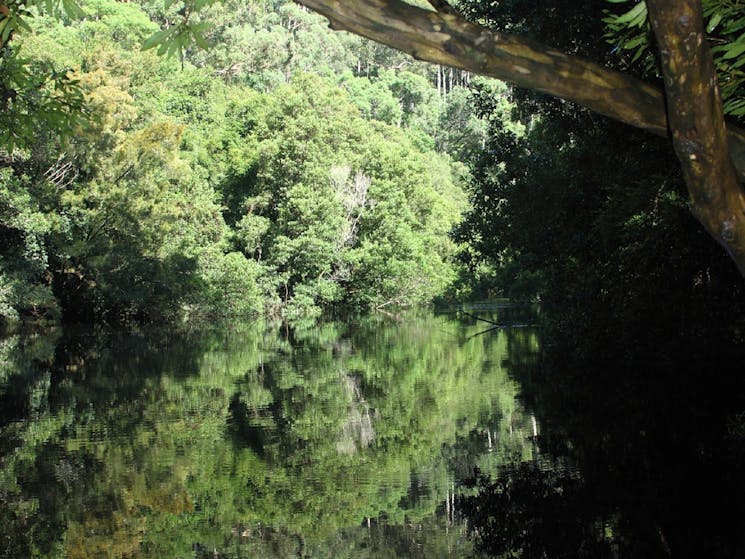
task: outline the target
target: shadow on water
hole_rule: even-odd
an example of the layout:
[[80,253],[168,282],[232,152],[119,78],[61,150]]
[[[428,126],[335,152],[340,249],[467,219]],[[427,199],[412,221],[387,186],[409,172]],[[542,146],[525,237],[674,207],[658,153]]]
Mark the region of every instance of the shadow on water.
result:
[[[92,409],[99,410],[114,406],[121,402],[132,401],[141,396],[147,382],[161,376],[185,377],[199,373],[200,359],[206,349],[204,335],[160,331],[156,329],[126,332],[109,329],[68,328],[51,334],[6,338],[3,355],[4,365],[9,374],[0,393],[0,426],[42,411],[33,407],[40,403],[30,392],[43,386],[48,390],[49,398],[42,403],[52,413],[72,404],[79,410]],[[180,347],[179,351],[163,351],[164,347]]]
[[627,309],[594,308],[588,304],[543,310],[543,351],[530,353],[514,332],[510,339],[510,373],[520,382],[526,407],[536,412],[541,429],[539,459],[527,462],[515,460],[495,476],[478,475],[475,484],[480,494],[461,500],[479,548],[493,556],[533,558],[607,557],[636,558],[681,557],[745,558],[745,388],[742,304],[707,306],[704,298],[669,307],[629,300]]
[[[0,371],[0,557],[213,557],[217,550],[221,557],[474,557],[476,553],[466,538],[467,526],[482,552],[496,557],[555,558],[744,557],[745,437],[742,332],[737,326],[738,307],[708,309],[709,315],[729,319],[704,322],[705,309],[686,308],[687,321],[676,312],[653,316],[636,308],[589,313],[586,306],[555,309],[471,308],[467,312],[367,318],[297,330],[251,325],[191,333],[167,331],[66,331],[55,336],[14,337],[1,341]],[[476,467],[481,472],[472,491],[463,486]],[[533,328],[520,325],[542,323],[540,348]],[[501,326],[485,334],[482,318]]]

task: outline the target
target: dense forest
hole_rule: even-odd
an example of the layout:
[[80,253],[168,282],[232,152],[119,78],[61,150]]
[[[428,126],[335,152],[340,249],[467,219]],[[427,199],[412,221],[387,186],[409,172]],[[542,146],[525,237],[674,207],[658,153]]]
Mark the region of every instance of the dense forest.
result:
[[[745,552],[745,377],[745,284],[731,249],[700,220],[691,173],[700,145],[649,132],[566,100],[445,66],[426,64],[382,45],[328,27],[326,20],[302,6],[322,0],[228,0],[222,3],[94,0],[0,2],[0,332],[20,323],[211,323],[214,319],[268,316],[282,320],[242,322],[229,333],[176,329],[88,332],[52,329],[54,338],[9,336],[0,343],[1,416],[3,461],[2,524],[25,554],[77,548],[80,556],[121,544],[120,554],[207,556],[238,541],[239,553],[322,555],[341,529],[369,545],[375,521],[412,547],[420,544],[413,532],[434,523],[445,493],[449,523],[456,507],[477,551],[495,557],[742,557]],[[507,46],[548,44],[564,54],[569,84],[577,57],[661,88],[666,69],[647,12],[671,3],[661,0],[535,0],[401,2],[370,0],[353,7],[387,5],[393,16],[416,9],[449,24],[460,21],[525,40]],[[700,2],[730,132],[745,123],[745,17],[737,0]],[[524,315],[501,312],[486,331],[473,315],[383,318],[390,309],[495,296],[540,303]],[[462,534],[448,523],[422,548],[438,556]],[[470,489],[455,497],[451,472],[463,478],[468,454],[478,457]],[[314,321],[369,309],[383,312],[348,323]],[[385,492],[354,483],[353,472],[385,479]],[[189,523],[193,519],[230,528],[220,534]]]
[[[574,105],[441,66],[424,65],[401,53],[350,34],[331,32],[322,18],[291,2],[223,3],[206,7],[96,1],[24,13],[30,23],[4,35],[1,63],[5,109],[0,113],[2,172],[0,271],[0,316],[4,325],[20,319],[99,322],[164,321],[198,316],[270,314],[290,319],[314,318],[333,310],[410,306],[448,297],[502,295],[518,299],[557,299],[597,292],[601,306],[658,281],[672,301],[695,294],[740,294],[742,281],[690,214],[684,180],[668,142],[615,123]],[[656,70],[639,5],[609,11],[607,2],[591,2],[577,13],[561,3],[539,13],[522,1],[491,6],[464,0],[457,8],[475,22],[550,42],[559,48],[654,80]],[[742,119],[742,52],[736,34],[744,19],[720,1],[706,6],[729,118]],[[194,11],[192,23],[176,24]]]
[[191,316],[271,314],[291,319],[312,318],[331,308],[363,309],[420,304],[467,286],[456,258],[460,249],[450,234],[467,208],[465,161],[484,143],[486,122],[470,109],[468,85],[501,100],[495,118],[509,119],[505,86],[448,69],[423,65],[387,48],[327,30],[321,18],[290,2],[231,3],[212,7],[203,40],[215,46],[211,49],[189,48],[171,57],[141,48],[174,14],[155,3],[81,2],[78,18],[34,16],[34,32],[17,36],[3,51],[4,89],[15,93],[2,115],[2,191],[0,219],[2,225],[0,315],[5,323],[21,318],[94,322],[165,321]]

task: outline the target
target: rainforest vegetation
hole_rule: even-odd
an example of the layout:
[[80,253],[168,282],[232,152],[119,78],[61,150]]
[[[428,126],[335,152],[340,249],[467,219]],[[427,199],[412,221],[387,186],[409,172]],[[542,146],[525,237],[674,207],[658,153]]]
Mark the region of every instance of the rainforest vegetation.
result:
[[[323,18],[289,1],[228,2],[213,4],[88,1],[16,5],[2,20],[2,66],[0,243],[0,316],[5,324],[20,318],[90,321],[164,321],[190,316],[270,314],[310,319],[332,309],[365,309],[415,305],[443,297],[496,294],[520,298],[547,297],[553,284],[614,298],[608,284],[635,285],[673,276],[694,292],[726,284],[734,294],[741,291],[740,279],[688,210],[689,193],[669,142],[605,119],[577,106],[446,67],[422,64],[396,51],[349,34],[330,31]],[[659,71],[649,41],[645,4],[593,2],[576,12],[561,2],[539,13],[522,1],[492,5],[466,0],[457,4],[459,12],[483,26],[510,31],[652,80]],[[705,12],[730,120],[742,118],[742,16],[724,1],[706,3]]]
[[[391,556],[390,534],[399,556],[444,556],[469,531],[476,551],[499,557],[744,557],[745,299],[740,214],[717,214],[741,204],[745,148],[745,17],[740,0],[499,0],[420,1],[242,0],[208,1],[0,0],[0,331],[22,322],[127,324],[131,329],[25,331],[0,339],[0,536],[7,556],[216,556],[218,549],[264,556]],[[475,316],[398,314],[401,307],[497,296],[540,306],[499,308],[488,331]],[[309,6],[326,14],[333,24],[399,47],[433,65],[347,32],[334,31]],[[336,322],[315,320],[369,309],[384,312]],[[454,487],[479,468],[469,491]],[[687,47],[695,71],[678,56]],[[265,315],[282,321],[241,320]]]
[[457,246],[450,234],[467,208],[465,161],[481,147],[485,126],[470,107],[468,84],[499,99],[498,118],[508,118],[506,87],[445,68],[426,66],[382,46],[328,30],[321,18],[290,2],[228,3],[210,8],[211,27],[203,33],[212,49],[187,48],[178,56],[164,56],[142,47],[174,14],[158,4],[97,1],[80,3],[78,17],[33,16],[33,33],[18,33],[2,50],[4,109],[0,112],[2,172],[0,207],[0,314],[5,322],[20,318],[87,321],[165,321],[187,316],[278,314],[287,318],[312,318],[331,308],[363,309],[424,304],[454,288],[458,275]]

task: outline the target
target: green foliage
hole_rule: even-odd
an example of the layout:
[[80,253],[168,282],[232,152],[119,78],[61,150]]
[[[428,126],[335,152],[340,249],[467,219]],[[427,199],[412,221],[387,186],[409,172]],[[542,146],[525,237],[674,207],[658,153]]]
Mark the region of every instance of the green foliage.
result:
[[[288,2],[256,2],[249,7],[118,3],[107,0],[86,0],[81,6],[88,16],[80,21],[50,17],[43,11],[35,17],[36,34],[19,34],[3,53],[18,68],[7,75],[39,75],[30,87],[49,92],[35,105],[21,110],[21,97],[14,98],[14,109],[0,114],[18,134],[0,153],[6,164],[2,224],[11,234],[2,249],[3,316],[57,316],[60,305],[67,320],[158,321],[215,314],[275,313],[296,320],[314,320],[322,312],[343,306],[357,308],[420,304],[442,294],[455,276],[449,232],[466,206],[459,184],[464,170],[434,151],[466,139],[459,122],[477,123],[460,92],[439,95],[418,65],[403,71],[385,69],[384,64],[404,65],[398,55],[326,29],[321,18]],[[193,48],[194,33],[220,46],[207,52]],[[153,50],[181,54],[180,63],[154,56]],[[297,74],[311,67],[326,77]],[[49,73],[55,67],[72,67],[70,73]],[[16,58],[21,44],[29,61]]]
[[0,150],[10,153],[34,144],[40,136],[70,136],[84,125],[83,111],[84,107],[83,93],[78,82],[69,70],[57,70],[51,65],[43,63],[34,63],[30,60],[22,58],[19,50],[2,47],[0,51],[0,119]]
[[33,0],[29,1],[18,0],[4,3],[7,13],[3,10],[0,22],[0,45],[6,44],[16,32],[21,31],[32,32],[29,20],[34,17],[34,10],[38,13],[51,15],[57,17],[65,16],[69,18],[82,18],[85,14],[75,0]]
[[343,90],[322,79],[307,74],[256,101],[264,106],[237,114],[233,124],[240,131],[242,144],[252,150],[241,159],[251,162],[231,182],[225,192],[229,214],[236,224],[235,243],[250,257],[258,258],[277,274],[279,295],[288,306],[288,316],[310,316],[338,301],[362,307],[390,304],[410,305],[427,300],[442,292],[452,274],[447,261],[454,250],[446,235],[458,219],[462,204],[447,161],[433,153],[421,153],[398,129],[363,119]]
[[263,313],[264,295],[260,287],[265,271],[257,262],[247,259],[240,251],[230,253],[213,255],[206,253],[201,256],[203,261],[200,267],[201,277],[208,287],[207,291],[200,291],[199,295],[200,303],[218,311],[222,314],[243,316]]
[[348,92],[351,102],[358,107],[363,117],[369,120],[377,120],[388,124],[397,125],[403,121],[403,111],[400,102],[393,92],[391,86],[391,78],[387,76],[382,79],[371,79],[367,77],[355,77],[351,72],[347,72],[340,78],[340,85]]
[[[734,117],[741,118],[745,116],[745,16],[738,0],[703,0],[703,11],[706,27],[706,33],[717,70],[725,113]],[[607,38],[623,55],[624,63],[631,64],[641,61],[646,72],[659,72],[655,58],[651,50],[651,33],[647,18],[647,3],[643,0],[635,3],[632,7],[621,14],[611,11],[604,20],[608,28]],[[608,0],[615,4],[624,4],[629,0]]]
[[53,296],[49,285],[44,280],[49,262],[46,247],[47,236],[56,232],[64,232],[67,227],[64,217],[45,207],[50,197],[47,189],[28,189],[22,177],[17,177],[8,169],[0,169],[0,230],[3,239],[0,245],[0,274],[2,278],[1,302],[3,319],[7,322],[17,318],[21,315],[42,319],[56,319],[59,315],[59,307]]

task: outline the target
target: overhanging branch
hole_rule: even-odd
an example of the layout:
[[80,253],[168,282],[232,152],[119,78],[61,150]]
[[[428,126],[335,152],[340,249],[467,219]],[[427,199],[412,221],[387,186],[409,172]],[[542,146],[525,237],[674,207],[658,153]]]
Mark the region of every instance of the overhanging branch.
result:
[[[466,20],[456,13],[441,13],[415,7],[400,0],[295,0],[327,18],[332,28],[349,31],[405,52],[421,60],[462,69],[508,82],[578,103],[593,111],[662,136],[668,136],[668,126],[663,93],[657,88],[630,76],[607,69],[578,57],[564,54],[544,45],[510,34],[492,31]],[[741,179],[745,180],[745,131],[730,126],[728,133],[731,155]]]
[[711,56],[703,38],[700,0],[649,0],[649,9],[657,21],[654,27],[662,50],[671,122],[669,128],[664,95],[659,89],[637,79],[517,36],[490,30],[468,21],[445,6],[437,9],[445,0],[429,0],[438,11],[421,9],[399,0],[295,0],[328,18],[332,28],[349,31],[405,52],[421,60],[462,69],[575,102],[593,111],[661,136],[668,136],[670,128],[689,190],[694,214],[714,237],[727,249],[745,276],[745,196],[739,181],[745,179],[745,131],[733,126],[725,127]]

